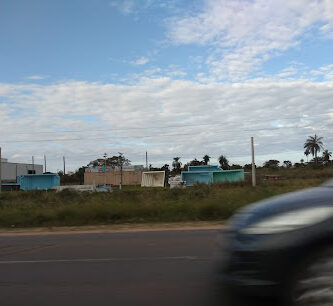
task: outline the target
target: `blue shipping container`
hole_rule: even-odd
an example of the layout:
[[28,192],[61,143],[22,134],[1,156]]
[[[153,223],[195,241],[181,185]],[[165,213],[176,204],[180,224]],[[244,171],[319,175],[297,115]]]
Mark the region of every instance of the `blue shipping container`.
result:
[[204,171],[195,171],[197,172],[191,171],[193,172],[182,172],[181,175],[181,180],[186,182],[186,186],[192,186],[196,183],[203,183],[208,184],[212,182],[212,173],[214,172]]
[[25,191],[30,190],[45,190],[50,189],[55,186],[59,186],[60,184],[60,177],[56,174],[43,174],[39,175],[33,174],[29,174],[25,175],[22,175],[17,178],[17,182],[20,186],[20,189]]

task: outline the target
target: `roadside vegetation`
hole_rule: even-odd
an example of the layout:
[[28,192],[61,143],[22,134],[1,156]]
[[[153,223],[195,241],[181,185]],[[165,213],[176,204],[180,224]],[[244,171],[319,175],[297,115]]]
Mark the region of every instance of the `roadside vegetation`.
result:
[[239,208],[250,203],[272,196],[287,192],[318,185],[333,176],[333,168],[323,169],[278,169],[281,180],[263,180],[266,169],[258,169],[258,186],[253,188],[248,178],[245,182],[227,184],[229,183],[207,185],[201,184],[184,189],[154,188],[129,187],[109,193],[74,192],[66,190],[57,193],[53,191],[7,192],[0,193],[0,227],[12,227],[65,226],[103,224],[158,222],[165,222],[223,220],[227,219]]
[[[70,226],[104,224],[163,222],[226,220],[238,209],[253,202],[284,193],[300,189],[316,186],[333,177],[333,171],[332,152],[325,150],[322,137],[315,135],[307,138],[304,145],[306,160],[302,159],[298,162],[293,164],[288,160],[281,162],[277,160],[269,160],[256,170],[258,185],[254,188],[251,184],[251,165],[230,165],[226,156],[222,155],[217,159],[221,168],[225,170],[243,168],[245,172],[245,181],[237,183],[220,183],[208,185],[201,184],[183,189],[157,188],[142,188],[138,186],[123,186],[123,190],[101,193],[77,192],[66,190],[58,193],[54,191],[4,192],[0,193],[0,227],[9,227]],[[149,166],[150,170],[163,170],[168,175],[174,176],[185,170],[190,166],[207,165],[212,157],[205,155],[202,160],[194,159],[182,166],[181,157],[174,157],[171,170],[167,164],[160,168]],[[87,166],[92,167],[100,166],[118,168],[129,165],[130,161],[121,153],[110,157],[105,153],[103,157],[90,162]],[[59,172],[62,185],[73,184],[82,184],[85,167],[81,167],[75,173],[70,175]],[[318,156],[318,152],[322,152],[322,156]],[[313,157],[309,162],[309,155]]]

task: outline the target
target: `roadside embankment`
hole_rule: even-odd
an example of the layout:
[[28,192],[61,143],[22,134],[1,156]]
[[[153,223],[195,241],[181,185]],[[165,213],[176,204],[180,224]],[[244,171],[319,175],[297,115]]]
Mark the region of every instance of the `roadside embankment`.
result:
[[24,236],[47,235],[56,235],[79,234],[88,234],[119,233],[144,232],[165,231],[210,230],[220,230],[226,227],[223,221],[194,221],[190,222],[173,222],[167,223],[163,222],[157,223],[129,223],[117,224],[95,225],[71,226],[38,227],[12,228],[4,228],[0,229],[0,237],[9,236]]
[[0,227],[5,228],[40,227],[71,226],[137,223],[181,222],[196,221],[219,221],[227,219],[239,208],[250,203],[275,195],[300,189],[319,185],[326,179],[320,178],[287,180],[261,182],[255,189],[248,183],[200,185],[184,189],[154,188],[133,188],[107,193],[76,192],[65,190],[61,192],[47,191],[15,192],[1,192],[0,197]]

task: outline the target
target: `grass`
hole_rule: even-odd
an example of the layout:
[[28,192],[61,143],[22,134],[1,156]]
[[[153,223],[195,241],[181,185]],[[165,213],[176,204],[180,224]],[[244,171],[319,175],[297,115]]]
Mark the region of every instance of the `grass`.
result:
[[227,184],[197,185],[187,189],[150,188],[132,187],[110,193],[99,193],[75,192],[67,190],[57,193],[53,191],[7,192],[0,193],[0,227],[74,226],[83,225],[133,223],[157,222],[206,221],[227,219],[239,208],[250,203],[272,196],[287,192],[318,185],[327,179],[325,175],[318,177],[314,174],[313,177],[279,180],[281,181],[261,181],[259,186],[254,188],[247,182]]
[[281,168],[275,169],[261,168],[257,170],[257,175],[260,177],[267,174],[275,175],[279,175],[283,178],[288,179],[312,179],[316,178],[321,179],[325,179],[332,178],[333,176],[333,167],[320,168],[316,169],[315,169],[311,167],[306,167],[304,168]]

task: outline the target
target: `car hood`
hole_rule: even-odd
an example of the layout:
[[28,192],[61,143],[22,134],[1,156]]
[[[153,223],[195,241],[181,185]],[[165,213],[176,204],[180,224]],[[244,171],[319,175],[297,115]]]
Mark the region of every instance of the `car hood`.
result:
[[316,206],[322,206],[333,205],[333,185],[329,185],[325,184],[325,185],[318,187],[303,190],[289,193],[283,195],[277,196],[261,201],[252,204],[240,210],[231,218],[229,223],[230,229],[237,231],[262,220],[268,217],[304,208],[308,208]]

